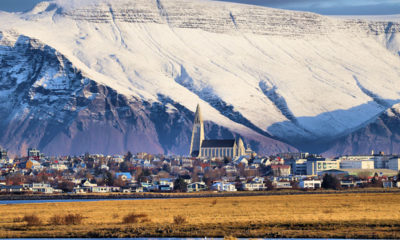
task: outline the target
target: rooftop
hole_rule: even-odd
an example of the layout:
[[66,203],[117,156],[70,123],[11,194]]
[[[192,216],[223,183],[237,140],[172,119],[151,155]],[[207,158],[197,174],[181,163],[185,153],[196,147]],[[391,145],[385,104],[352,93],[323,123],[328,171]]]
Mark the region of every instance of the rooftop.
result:
[[235,142],[234,138],[233,140],[203,140],[201,147],[204,148],[226,148],[233,147],[235,143]]

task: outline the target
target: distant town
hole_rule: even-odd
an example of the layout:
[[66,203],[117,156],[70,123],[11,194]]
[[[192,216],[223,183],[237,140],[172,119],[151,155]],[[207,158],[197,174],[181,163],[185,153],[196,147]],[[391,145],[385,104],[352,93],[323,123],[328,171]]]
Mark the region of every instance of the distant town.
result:
[[45,194],[64,193],[72,193],[76,194],[121,192],[122,193],[145,192],[187,192],[212,191],[228,192],[241,191],[266,191],[276,189],[337,189],[379,187],[387,188],[400,187],[399,175],[400,155],[386,155],[382,152],[367,155],[341,156],[332,159],[313,154],[298,152],[281,153],[273,156],[259,156],[248,147],[245,149],[243,139],[205,140],[203,122],[199,105],[196,110],[189,156],[178,156],[154,155],[147,153],[142,153],[106,156],[99,154],[91,154],[87,153],[81,156],[48,157],[35,148],[29,149],[25,157],[10,158],[5,149],[0,149],[0,193],[41,193]]

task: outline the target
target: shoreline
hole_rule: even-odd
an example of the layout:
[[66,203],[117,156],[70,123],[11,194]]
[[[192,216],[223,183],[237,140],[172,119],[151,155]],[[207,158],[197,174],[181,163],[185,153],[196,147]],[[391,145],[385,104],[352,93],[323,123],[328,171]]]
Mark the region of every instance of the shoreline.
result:
[[268,191],[246,192],[209,192],[187,193],[159,193],[155,192],[137,193],[108,193],[106,194],[102,193],[98,194],[94,193],[84,194],[33,194],[0,194],[0,201],[25,200],[82,200],[97,199],[101,200],[114,199],[112,200],[119,199],[123,200],[126,199],[172,199],[195,198],[229,197],[240,197],[263,196],[273,196],[296,195],[343,194],[348,194],[363,193],[367,194],[376,193],[400,193],[400,189],[351,189],[349,190],[280,190]]

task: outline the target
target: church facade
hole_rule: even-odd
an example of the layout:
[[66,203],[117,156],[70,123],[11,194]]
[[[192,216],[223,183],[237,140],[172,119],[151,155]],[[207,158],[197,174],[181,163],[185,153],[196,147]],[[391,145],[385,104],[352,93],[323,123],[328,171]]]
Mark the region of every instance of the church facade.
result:
[[194,157],[215,158],[221,158],[228,157],[233,158],[237,156],[245,155],[245,149],[244,144],[241,138],[236,142],[236,139],[216,140],[206,140],[204,133],[204,126],[200,108],[199,104],[196,110],[192,134],[190,151],[190,155]]

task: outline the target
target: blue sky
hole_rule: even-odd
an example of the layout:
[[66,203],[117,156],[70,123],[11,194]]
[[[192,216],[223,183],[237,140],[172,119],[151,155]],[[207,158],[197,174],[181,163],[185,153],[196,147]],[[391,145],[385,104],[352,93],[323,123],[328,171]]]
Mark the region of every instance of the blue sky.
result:
[[[243,3],[279,8],[294,10],[309,11],[329,15],[375,15],[396,14],[400,14],[400,0],[218,0],[223,1]],[[0,0],[0,10],[7,11],[25,11],[30,9],[41,0]]]
[[252,4],[284,9],[316,12],[317,13],[331,15],[379,15],[396,14],[400,14],[400,0],[221,0],[219,1],[225,1]]

